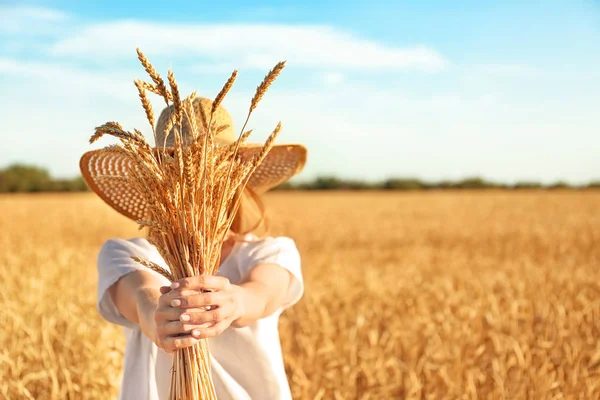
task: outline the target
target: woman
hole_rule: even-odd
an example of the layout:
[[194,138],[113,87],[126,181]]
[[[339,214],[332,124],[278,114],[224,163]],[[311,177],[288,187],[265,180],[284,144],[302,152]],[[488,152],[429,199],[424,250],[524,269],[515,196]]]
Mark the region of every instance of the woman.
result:
[[[290,399],[291,395],[284,368],[278,332],[278,320],[281,313],[299,300],[304,290],[299,253],[292,238],[267,236],[267,226],[260,194],[287,180],[301,171],[306,161],[306,149],[300,145],[276,145],[256,171],[242,195],[242,201],[227,239],[222,246],[221,264],[217,275],[188,278],[173,282],[131,260],[133,255],[152,261],[169,270],[157,249],[144,238],[109,239],[100,250],[98,261],[98,310],[103,318],[124,328],[126,343],[120,399],[134,400],[141,399],[161,400],[167,398],[173,351],[193,345],[203,338],[208,338],[211,354],[213,382],[219,399]],[[125,187],[121,181],[96,178],[102,175],[121,175],[128,161],[120,155],[91,151],[83,155],[80,164],[82,173],[89,187],[114,209],[136,221],[145,211],[145,206],[131,188]],[[224,108],[219,107],[215,115],[217,125],[230,125],[219,134],[220,141],[227,143],[235,140],[232,119]],[[171,147],[172,134],[164,138],[169,109],[165,107],[157,123],[156,130],[157,142]],[[249,145],[240,149],[241,157],[252,157],[261,147]],[[210,112],[212,101],[199,97],[194,104]],[[183,136],[190,135],[184,123]]]

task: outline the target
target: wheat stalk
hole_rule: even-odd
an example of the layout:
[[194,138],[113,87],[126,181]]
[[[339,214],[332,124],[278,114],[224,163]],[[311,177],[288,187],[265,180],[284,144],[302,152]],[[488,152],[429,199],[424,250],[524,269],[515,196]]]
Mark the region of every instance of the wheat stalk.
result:
[[183,114],[182,111],[182,102],[179,94],[179,90],[172,70],[168,70],[168,80],[170,85],[172,96],[173,103],[174,107],[174,110],[178,123],[181,123]]
[[265,78],[262,82],[257,88],[255,95],[251,102],[250,109],[251,113],[258,105],[258,104],[272,83],[274,82],[285,66],[285,61],[276,64],[276,66],[267,74]]
[[155,125],[155,121],[153,109],[147,96],[146,93],[147,90],[139,79],[136,79],[134,82],[137,89],[138,89],[138,93],[143,107],[145,111],[147,119],[154,133]]
[[150,77],[155,83],[157,92],[163,97],[168,106],[168,101],[170,96],[165,84],[162,78],[154,68],[139,48],[137,50],[138,58],[141,63]]
[[214,114],[224,98],[227,94],[233,85],[237,76],[238,71],[234,70],[222,89],[217,95],[212,105],[211,113]]
[[174,279],[173,275],[168,271],[154,262],[136,257],[132,257],[133,260],[146,267],[162,275],[170,281],[173,281]]
[[172,96],[170,92],[166,91],[168,92],[165,93],[156,86],[144,81],[139,80],[139,85],[144,89],[149,92],[162,96],[167,95],[168,100],[172,100]]

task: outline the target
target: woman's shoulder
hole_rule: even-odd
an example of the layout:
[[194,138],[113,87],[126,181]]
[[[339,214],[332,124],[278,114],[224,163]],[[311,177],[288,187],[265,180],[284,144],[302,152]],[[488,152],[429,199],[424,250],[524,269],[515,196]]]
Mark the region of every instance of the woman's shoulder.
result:
[[286,236],[270,236],[260,237],[250,233],[244,236],[239,242],[241,248],[252,249],[252,250],[269,247],[277,248],[284,247],[292,247],[296,248],[296,244],[295,240],[290,237]]
[[100,250],[100,256],[129,255],[151,252],[154,247],[144,238],[138,237],[128,238],[129,239],[119,238],[110,238],[104,242]]
[[297,246],[295,240],[290,237],[284,236],[269,236],[262,238],[249,234],[244,237],[244,240],[239,242],[237,246],[237,253],[238,257],[244,259],[261,260],[284,255],[288,258],[300,258],[300,254]]

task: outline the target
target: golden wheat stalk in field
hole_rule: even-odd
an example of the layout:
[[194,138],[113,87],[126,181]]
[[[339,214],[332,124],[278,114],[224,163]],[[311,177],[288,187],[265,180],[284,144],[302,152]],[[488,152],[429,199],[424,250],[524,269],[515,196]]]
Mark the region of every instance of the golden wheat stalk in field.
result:
[[[258,154],[248,161],[238,156],[239,147],[250,135],[244,130],[250,116],[269,87],[284,67],[284,62],[278,63],[267,75],[257,88],[239,137],[235,142],[227,145],[218,145],[215,136],[225,128],[214,124],[213,116],[235,81],[237,70],[232,74],[216,97],[209,116],[200,106],[202,127],[197,127],[194,104],[195,92],[182,100],[173,71],[168,71],[168,85],[138,48],[138,57],[154,84],[137,80],[135,82],[145,114],[155,134],[154,113],[145,92],[150,91],[161,96],[172,109],[164,138],[174,134],[174,146],[151,148],[140,131],[128,132],[115,122],[108,122],[96,128],[89,142],[94,142],[106,134],[119,138],[121,145],[107,147],[104,151],[121,152],[134,160],[134,166],[122,180],[126,180],[147,201],[149,212],[145,219],[137,221],[140,226],[149,228],[149,240],[158,250],[170,268],[170,272],[149,261],[134,257],[135,261],[161,274],[171,281],[203,274],[215,275],[220,262],[220,248],[232,224],[235,213],[239,205],[240,193],[248,182],[251,175],[271,149],[281,127],[279,123]],[[197,345],[175,352],[171,376],[170,399],[216,399],[211,377],[208,345],[205,338]],[[183,130],[184,119],[189,122],[191,136],[185,137]]]

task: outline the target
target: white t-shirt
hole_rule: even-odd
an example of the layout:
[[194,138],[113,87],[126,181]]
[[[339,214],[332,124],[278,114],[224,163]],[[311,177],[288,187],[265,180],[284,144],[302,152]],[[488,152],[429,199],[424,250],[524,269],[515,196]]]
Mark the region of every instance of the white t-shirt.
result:
[[[252,325],[240,328],[229,328],[219,335],[208,339],[211,356],[213,381],[219,400],[273,400],[292,399],[284,367],[278,329],[279,316],[284,309],[293,305],[302,297],[304,289],[299,253],[293,240],[286,237],[270,237],[257,242],[236,242],[229,256],[221,263],[218,275],[226,277],[234,284],[239,283],[249,270],[260,263],[275,263],[291,272],[293,278],[284,306],[271,316],[259,320]],[[167,399],[173,357],[156,346],[140,329],[138,325],[129,321],[119,312],[107,290],[120,278],[130,272],[141,269],[150,270],[131,260],[131,255],[147,259],[169,269],[155,247],[145,239],[109,239],[101,249],[98,259],[98,308],[100,315],[108,321],[123,326],[126,340],[122,378],[119,400],[160,400]],[[156,273],[168,285],[168,280]]]

